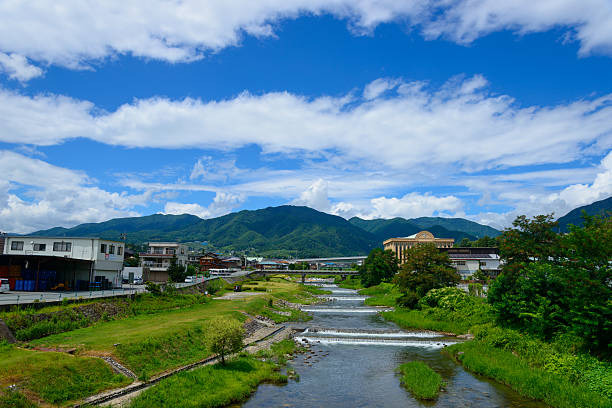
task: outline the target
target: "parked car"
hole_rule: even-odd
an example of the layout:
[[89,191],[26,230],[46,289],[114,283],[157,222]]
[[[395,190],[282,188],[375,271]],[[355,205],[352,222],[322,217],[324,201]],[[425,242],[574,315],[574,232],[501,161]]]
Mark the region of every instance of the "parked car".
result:
[[141,278],[135,278],[133,282],[133,284],[139,285],[143,284],[143,279]]
[[192,276],[187,276],[185,279],[185,283],[193,283],[195,282],[195,278]]
[[4,278],[0,278],[0,293],[7,292],[10,290],[9,281],[8,279]]

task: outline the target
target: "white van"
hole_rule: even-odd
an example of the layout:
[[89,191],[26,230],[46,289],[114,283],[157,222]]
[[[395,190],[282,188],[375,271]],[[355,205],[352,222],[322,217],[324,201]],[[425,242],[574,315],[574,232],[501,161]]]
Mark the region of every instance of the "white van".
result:
[[0,278],[0,293],[8,292],[10,290],[9,281],[7,278]]

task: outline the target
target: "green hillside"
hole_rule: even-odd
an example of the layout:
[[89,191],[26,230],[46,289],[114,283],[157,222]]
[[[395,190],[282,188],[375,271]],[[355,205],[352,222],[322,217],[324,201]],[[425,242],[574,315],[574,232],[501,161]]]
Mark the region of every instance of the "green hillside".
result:
[[584,210],[588,215],[593,216],[597,215],[604,216],[610,216],[612,213],[612,197],[609,198],[592,203],[592,204],[579,207],[571,211],[564,216],[558,219],[560,232],[567,232],[570,224],[581,226],[583,222],[581,215]]
[[[192,215],[163,215],[159,214],[140,217],[114,219],[105,222],[84,224],[71,228],[54,228],[33,233],[42,236],[97,236],[109,239],[119,239],[121,233],[127,233],[127,241],[134,244],[141,244],[151,241],[206,242],[214,249],[225,251],[245,251],[249,253],[267,256],[297,256],[302,257],[366,255],[373,248],[381,245],[383,240],[392,237],[411,235],[425,228],[409,220],[398,218],[390,220],[365,220],[354,218],[348,221],[343,218],[314,210],[308,207],[290,206],[280,206],[256,210],[246,210],[211,219],[204,220]],[[475,229],[471,222],[464,220],[471,229],[467,231],[450,229],[443,225],[431,225],[427,229],[437,236],[460,240],[465,237],[473,240],[479,236],[470,232]],[[448,219],[440,218],[441,223]]]
[[427,217],[412,219],[405,219],[397,217],[392,219],[382,219],[366,220],[356,217],[354,217],[349,220],[352,224],[361,228],[373,234],[381,241],[393,237],[401,237],[411,235],[423,230],[428,230],[437,237],[444,238],[454,238],[456,242],[466,238],[473,240],[487,235],[493,237],[497,236],[501,233],[496,229],[463,219],[455,218]]

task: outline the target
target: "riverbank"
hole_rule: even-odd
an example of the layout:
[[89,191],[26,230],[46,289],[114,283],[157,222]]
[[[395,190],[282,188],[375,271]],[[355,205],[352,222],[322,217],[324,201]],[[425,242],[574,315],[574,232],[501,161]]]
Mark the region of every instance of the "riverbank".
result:
[[[207,321],[213,317],[224,316],[245,323],[250,319],[249,315],[280,322],[292,319],[304,319],[308,315],[298,310],[281,305],[289,299],[294,303],[319,301],[312,293],[318,290],[275,278],[268,281],[261,279],[253,285],[262,288],[262,295],[233,300],[214,300],[198,295],[205,300],[143,314],[122,316],[107,321],[101,320],[89,326],[50,335],[14,346],[7,346],[0,350],[2,360],[0,364],[0,385],[4,388],[14,385],[15,392],[0,392],[0,407],[14,406],[14,401],[23,397],[31,404],[67,404],[107,389],[131,383],[133,379],[123,376],[118,377],[120,381],[114,380],[113,368],[102,359],[116,361],[135,374],[138,381],[146,381],[165,372],[205,359],[211,355],[206,345]],[[157,304],[179,303],[168,299],[166,294],[159,296],[145,295],[139,300],[148,305],[146,309],[154,309]],[[35,384],[49,384],[53,391],[51,396]],[[73,370],[68,362],[80,367],[96,367],[95,369]],[[174,294],[175,300],[187,296],[199,296]],[[41,365],[38,360],[49,360],[48,365]],[[33,371],[22,370],[21,367],[33,367]]]
[[[599,361],[595,357],[574,351],[569,337],[559,339],[551,344],[513,330],[497,327],[490,312],[489,307],[484,299],[471,296],[463,292],[451,290],[437,298],[430,296],[415,310],[398,307],[393,311],[382,313],[383,317],[406,329],[414,328],[439,331],[458,335],[470,333],[474,340],[453,345],[447,348],[447,352],[467,369],[507,385],[522,395],[542,401],[556,408],[585,407],[612,407],[612,366],[610,362]],[[359,293],[379,293],[370,300],[370,304],[376,304],[377,299],[381,299],[384,306],[389,298],[381,297],[380,292],[388,291],[389,296],[393,295],[387,283],[376,287],[363,290]]]

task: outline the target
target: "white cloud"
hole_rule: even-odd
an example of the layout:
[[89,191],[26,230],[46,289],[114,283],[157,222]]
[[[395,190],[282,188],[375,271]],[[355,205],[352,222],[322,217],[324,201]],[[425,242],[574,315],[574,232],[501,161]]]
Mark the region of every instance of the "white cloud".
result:
[[21,82],[26,82],[33,78],[43,75],[43,70],[34,65],[30,64],[24,56],[15,53],[7,54],[0,51],[0,72],[4,71],[11,79],[15,79]]
[[[189,98],[176,101],[160,98],[140,100],[122,106],[113,112],[98,112],[91,103],[53,95],[27,97],[0,89],[0,117],[9,119],[0,123],[0,141],[44,145],[55,144],[74,137],[86,137],[104,143],[131,147],[233,149],[252,144],[260,145],[264,153],[307,154],[323,157],[330,151],[338,162],[367,163],[370,169],[382,164],[387,169],[410,170],[425,174],[480,170],[495,167],[571,162],[612,147],[612,95],[546,107],[531,106],[518,107],[510,96],[490,95],[483,87],[486,82],[481,76],[462,80],[454,79],[440,89],[431,89],[420,83],[402,83],[392,94],[365,101],[357,101],[349,96],[308,98],[283,92],[254,95],[244,93],[233,99],[209,102]],[[199,175],[203,168],[195,168],[194,177]]]
[[372,208],[369,213],[363,214],[367,218],[391,218],[395,217],[412,218],[421,216],[444,215],[451,215],[462,209],[463,204],[460,199],[452,195],[440,197],[428,194],[410,193],[399,198],[393,197],[389,198],[385,197],[379,197],[371,200]]
[[145,204],[151,196],[150,192],[134,195],[123,193],[109,192],[92,185],[92,181],[84,173],[55,166],[40,160],[34,159],[9,151],[0,151],[0,231],[24,233],[55,226],[73,226],[80,223],[105,221],[109,218],[139,215],[132,210],[134,206]]
[[225,182],[232,178],[237,176],[244,172],[237,167],[235,159],[226,159],[216,160],[210,156],[204,156],[195,163],[190,174],[190,179],[200,179],[204,181],[211,182],[218,181]]
[[593,53],[612,54],[612,3],[607,0],[514,0],[510,1],[488,0],[455,0],[450,2],[442,2],[441,14],[425,23],[423,29],[426,36],[435,38],[445,36],[459,43],[469,43],[479,37],[495,31],[512,30],[521,34],[546,31],[556,27],[570,28],[573,37],[581,43],[580,54],[585,55]]
[[164,209],[164,214],[192,214],[204,219],[217,217],[227,214],[244,202],[245,197],[239,194],[234,194],[222,192],[218,192],[210,206],[204,207],[196,203],[189,203],[167,202]]
[[363,97],[368,100],[377,98],[385,92],[394,88],[398,86],[402,81],[384,78],[380,78],[373,81],[367,85],[364,89],[363,93]]
[[117,0],[98,1],[62,0],[60,4],[47,0],[34,2],[0,2],[0,51],[18,54],[37,61],[71,67],[83,67],[95,61],[119,54],[125,54],[173,62],[190,61],[201,58],[208,52],[214,52],[229,46],[238,46],[244,34],[259,37],[274,36],[274,24],[285,19],[292,19],[302,15],[330,14],[346,21],[354,34],[368,34],[381,23],[398,22],[421,30],[427,38],[446,37],[460,43],[468,43],[493,31],[512,30],[520,34],[545,31],[555,27],[565,27],[580,42],[582,55],[594,52],[612,54],[612,4],[607,0],[516,0],[510,1],[486,0],[422,0],[408,1],[386,0],[265,0],[246,2],[219,0],[174,2],[162,0],[149,0],[145,7]]
[[290,204],[306,206],[322,211],[329,211],[331,207],[328,197],[328,183],[322,179],[318,179],[300,194],[299,198],[293,200]]

